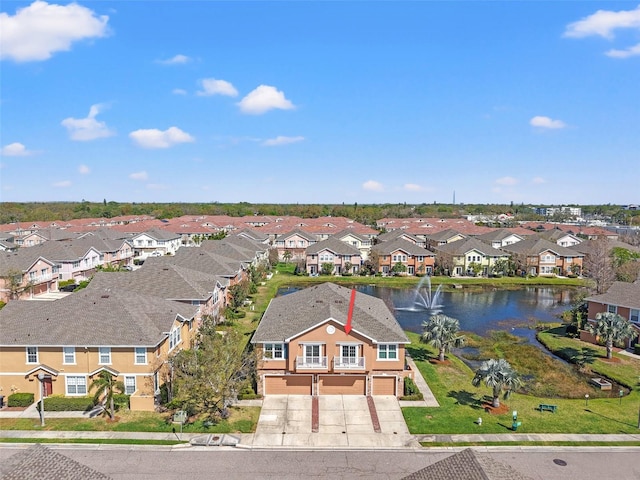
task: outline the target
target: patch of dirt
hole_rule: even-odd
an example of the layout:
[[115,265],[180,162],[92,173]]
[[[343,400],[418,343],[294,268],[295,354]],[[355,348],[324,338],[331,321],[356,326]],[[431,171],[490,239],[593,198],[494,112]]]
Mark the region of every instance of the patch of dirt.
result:
[[491,403],[483,403],[482,406],[486,413],[488,413],[492,415],[502,415],[510,412],[510,410],[509,406],[503,403],[501,403],[499,407],[493,407]]
[[437,365],[449,365],[451,364],[450,360],[446,359],[443,361],[438,360],[440,359],[434,358],[436,359],[431,359],[428,361],[432,364]]
[[608,363],[620,363],[621,361],[621,359],[616,357],[612,357],[611,359],[603,358],[599,359],[602,361]]
[[115,423],[119,422],[120,418],[119,416],[115,416],[113,420],[111,420],[107,415],[106,422],[109,423]]
[[9,406],[2,408],[2,411],[23,411],[27,409],[27,407],[7,407]]

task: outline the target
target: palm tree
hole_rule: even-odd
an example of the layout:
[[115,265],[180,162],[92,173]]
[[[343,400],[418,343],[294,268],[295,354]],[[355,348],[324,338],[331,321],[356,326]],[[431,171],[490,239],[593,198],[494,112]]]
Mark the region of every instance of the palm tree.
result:
[[[111,420],[114,420],[115,416],[114,394],[117,389],[121,394],[125,390],[123,382],[116,380],[114,375],[103,369],[92,382],[89,388],[90,391],[96,388],[97,390],[93,397],[94,404],[97,404],[104,395],[104,404],[102,407],[104,412],[108,413]],[[108,410],[105,405],[109,404]]]
[[522,383],[518,375],[508,362],[503,359],[490,359],[482,363],[479,369],[475,372],[475,376],[472,381],[472,384],[477,387],[483,382],[489,387],[493,388],[493,398],[492,405],[495,409],[500,406],[500,394],[504,389],[504,400],[508,399],[512,392],[514,390],[521,386]]
[[445,353],[450,351],[454,347],[458,348],[464,345],[465,337],[458,334],[459,330],[459,321],[443,314],[437,314],[431,316],[428,321],[424,322],[422,326],[424,330],[420,340],[425,343],[429,343],[439,349],[439,360],[444,361],[445,357]]
[[288,250],[285,250],[284,254],[283,252],[283,260],[287,263],[291,260],[292,256],[292,252]]
[[604,341],[607,351],[607,359],[611,359],[612,357],[614,343],[618,343],[634,335],[634,330],[629,321],[620,315],[609,312],[605,312],[596,314],[596,324],[588,322],[586,327],[589,332]]

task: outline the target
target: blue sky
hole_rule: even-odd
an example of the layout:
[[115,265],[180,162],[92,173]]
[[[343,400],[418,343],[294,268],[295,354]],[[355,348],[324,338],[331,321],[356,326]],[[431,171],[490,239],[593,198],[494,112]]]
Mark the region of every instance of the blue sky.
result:
[[640,6],[638,2],[591,1],[543,2],[417,2],[292,2],[139,1],[58,3],[5,1],[0,6],[1,49],[0,118],[0,200],[5,201],[103,201],[137,202],[412,203],[451,202],[455,190],[457,203],[624,204],[640,202]]

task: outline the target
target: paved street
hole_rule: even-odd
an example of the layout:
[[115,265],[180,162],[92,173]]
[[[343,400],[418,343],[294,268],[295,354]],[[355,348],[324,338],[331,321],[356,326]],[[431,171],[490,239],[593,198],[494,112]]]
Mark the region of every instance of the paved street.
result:
[[[233,479],[297,479],[301,478],[395,480],[447,457],[460,449],[397,450],[393,451],[373,450],[270,451],[266,450],[254,451],[227,449],[196,448],[182,449],[159,447],[102,446],[97,447],[77,445],[51,448],[81,463],[110,476],[115,480],[137,480],[186,478],[196,480],[216,478]],[[533,480],[640,480],[639,448],[607,447],[575,448],[550,448],[530,447],[498,448],[485,447],[478,450],[490,453],[494,459],[510,465]],[[23,447],[5,444],[0,447],[0,463]]]

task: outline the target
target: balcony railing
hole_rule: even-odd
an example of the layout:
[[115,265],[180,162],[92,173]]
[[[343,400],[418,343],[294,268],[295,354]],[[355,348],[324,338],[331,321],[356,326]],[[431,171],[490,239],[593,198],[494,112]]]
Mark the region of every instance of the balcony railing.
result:
[[52,274],[47,274],[43,275],[29,276],[29,282],[36,284],[48,281],[52,279],[53,278]]
[[327,356],[316,356],[308,357],[297,356],[296,359],[296,369],[327,369]]
[[343,357],[335,356],[333,362],[333,366],[334,370],[361,370],[365,369],[365,357]]

